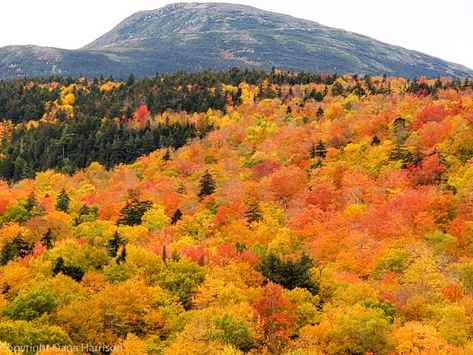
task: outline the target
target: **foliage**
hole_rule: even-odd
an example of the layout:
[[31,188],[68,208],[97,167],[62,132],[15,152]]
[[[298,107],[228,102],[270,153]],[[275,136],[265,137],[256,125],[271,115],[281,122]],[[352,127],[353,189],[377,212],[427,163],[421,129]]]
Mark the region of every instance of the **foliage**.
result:
[[243,320],[236,320],[230,314],[226,314],[221,317],[216,317],[214,320],[216,330],[208,335],[209,339],[220,341],[224,343],[232,345],[236,348],[244,352],[249,351],[254,345],[254,340],[247,322]]
[[162,287],[178,297],[183,306],[187,309],[190,309],[192,305],[192,298],[195,287],[204,281],[205,274],[202,268],[198,265],[185,259],[182,259],[176,262],[174,261],[168,263],[166,269],[161,273],[159,282]]
[[473,93],[471,80],[342,76],[279,72],[276,68],[272,73],[249,71],[178,73],[124,83],[112,79],[60,78],[0,82],[0,172],[7,179],[0,184],[0,347],[25,344],[86,344],[123,345],[121,353],[330,354],[398,353],[459,354],[473,350],[473,222]]
[[59,257],[55,262],[53,269],[53,276],[55,276],[60,273],[70,277],[75,280],[79,282],[81,281],[84,275],[84,272],[80,267],[71,265],[66,265],[63,258]]
[[11,241],[6,242],[2,249],[0,253],[0,264],[3,265],[7,264],[10,261],[18,257],[22,258],[26,256],[32,252],[33,248],[32,244],[26,240],[21,234],[17,234]]
[[5,308],[3,313],[12,320],[25,320],[29,321],[42,315],[42,314],[55,311],[58,305],[57,300],[51,292],[46,290],[36,290],[18,296]]
[[291,290],[297,287],[306,289],[314,294],[318,292],[318,285],[312,280],[311,269],[314,265],[314,264],[310,257],[305,254],[301,255],[299,259],[295,261],[290,260],[282,260],[276,255],[270,252],[262,259],[260,266],[261,273],[271,281],[279,284]]

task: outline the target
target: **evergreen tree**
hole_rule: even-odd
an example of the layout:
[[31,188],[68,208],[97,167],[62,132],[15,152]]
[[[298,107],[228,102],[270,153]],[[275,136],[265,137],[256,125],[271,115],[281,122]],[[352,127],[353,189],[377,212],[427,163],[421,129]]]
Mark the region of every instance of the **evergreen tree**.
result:
[[165,161],[169,161],[171,158],[169,149],[166,149],[166,151],[162,158]]
[[297,287],[306,289],[313,294],[317,294],[319,287],[311,278],[310,270],[314,265],[313,260],[304,253],[298,260],[294,262],[290,259],[285,261],[281,260],[278,256],[272,253],[268,253],[262,260],[260,266],[261,273],[266,277],[273,282],[280,284],[286,288],[291,290]]
[[31,192],[28,197],[26,201],[25,208],[27,211],[31,213],[34,207],[37,207],[37,202],[36,197],[34,193],[35,192]]
[[24,239],[24,238],[20,233],[13,238],[13,240],[5,243],[0,253],[0,265],[6,265],[10,261],[18,257],[22,258],[26,256],[31,253],[33,249],[33,245]]
[[126,262],[126,258],[127,254],[125,246],[124,246],[119,256],[117,257],[116,262],[119,265]]
[[65,189],[62,189],[62,190],[58,197],[57,198],[56,203],[56,207],[55,205],[56,210],[68,213],[69,209],[70,198]]
[[118,231],[115,231],[115,232],[112,239],[108,241],[107,248],[107,252],[110,257],[116,257],[120,246],[123,244],[123,240],[122,239],[119,235]]
[[165,245],[163,245],[162,252],[162,259],[165,265],[167,262],[167,250]]
[[409,163],[412,162],[412,156],[405,145],[403,144],[397,143],[396,145],[390,153],[390,160],[397,160],[402,162],[402,168],[406,168]]
[[371,144],[372,146],[377,145],[379,145],[381,142],[380,138],[376,135],[374,135],[372,139]]
[[183,215],[179,208],[174,213],[171,219],[171,224],[174,225],[180,220],[181,220]]
[[202,177],[200,181],[200,190],[198,194],[198,198],[202,199],[207,196],[211,195],[215,192],[216,186],[215,180],[214,180],[212,176],[207,169],[205,173]]
[[48,250],[54,247],[52,233],[50,228],[48,228],[48,230],[43,236],[41,239],[41,244]]
[[63,269],[65,264],[64,260],[62,257],[58,257],[56,260],[52,272],[53,270],[53,275],[55,276],[61,272],[62,272]]
[[327,151],[326,144],[321,141],[319,141],[319,142],[315,148],[315,156],[316,156],[322,159],[326,157]]
[[82,281],[82,279],[85,273],[81,268],[76,266],[66,265],[64,260],[62,257],[58,257],[54,265],[53,270],[53,276],[55,276],[60,273],[61,273],[72,278],[73,279],[78,282]]
[[142,217],[146,211],[152,207],[152,201],[139,201],[137,197],[135,196],[128,202],[125,207],[121,209],[120,213],[120,217],[116,224],[130,225],[131,226],[141,224]]
[[262,220],[263,218],[261,209],[259,203],[255,201],[252,201],[248,206],[247,211],[246,209],[245,214],[247,221],[248,225],[250,225],[254,222],[258,222]]
[[126,83],[128,87],[132,86],[135,82],[135,79],[133,74],[131,72],[127,80],[127,83]]
[[309,151],[309,155],[310,159],[314,159],[317,155],[316,154],[317,152],[315,143],[312,143]]

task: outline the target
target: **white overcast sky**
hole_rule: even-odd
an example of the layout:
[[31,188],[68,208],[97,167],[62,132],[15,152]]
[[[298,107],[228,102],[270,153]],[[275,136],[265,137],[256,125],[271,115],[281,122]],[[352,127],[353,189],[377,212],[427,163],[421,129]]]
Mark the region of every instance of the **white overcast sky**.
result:
[[[287,14],[315,21],[324,25],[341,28],[369,36],[385,42],[420,51],[473,68],[473,0],[304,0],[242,0],[234,1],[224,1],[250,5],[263,9]],[[32,44],[72,49],[80,48],[109,30],[125,18],[137,11],[158,8],[176,1],[149,0],[0,0],[0,46],[16,44]]]

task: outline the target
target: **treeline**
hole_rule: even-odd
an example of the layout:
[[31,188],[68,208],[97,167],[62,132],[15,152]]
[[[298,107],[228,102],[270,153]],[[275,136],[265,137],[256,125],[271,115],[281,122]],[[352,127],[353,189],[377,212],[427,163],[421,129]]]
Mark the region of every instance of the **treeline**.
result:
[[[253,85],[259,85],[264,81],[280,85],[306,84],[311,82],[331,84],[337,76],[327,76],[323,77],[319,74],[305,73],[268,72],[256,70],[241,70],[237,68],[222,72],[206,71],[194,73],[181,72],[165,75],[158,74],[154,77],[135,81],[132,74],[124,84],[115,86],[110,90],[101,90],[104,83],[115,82],[112,78],[101,78],[88,81],[84,78],[69,78],[55,76],[49,78],[21,79],[9,81],[0,81],[0,119],[9,119],[16,123],[28,120],[40,119],[47,111],[46,104],[60,99],[62,87],[66,87],[72,84],[79,84],[78,88],[73,91],[76,99],[73,113],[77,115],[82,114],[99,117],[116,117],[130,115],[142,104],[146,104],[151,114],[155,115],[168,111],[205,112],[209,109],[223,110],[228,102],[228,93],[224,93],[221,88],[222,84],[237,86],[243,82]],[[233,93],[230,99],[235,104],[239,104],[241,92]]]
[[142,128],[136,129],[128,129],[125,124],[117,124],[112,118],[102,121],[92,116],[81,115],[72,120],[55,123],[43,123],[34,129],[29,129],[24,125],[14,130],[10,140],[4,140],[1,146],[4,156],[0,163],[0,175],[11,182],[26,178],[34,177],[35,172],[53,169],[68,173],[87,167],[92,162],[97,161],[109,168],[120,163],[130,163],[140,156],[151,152],[162,147],[178,148],[184,145],[188,139],[195,137],[198,133],[193,124],[158,124],[154,127],[149,124]]
[[[228,93],[222,92],[222,84],[237,86],[243,82],[261,87],[263,82],[280,86],[312,83],[329,85],[336,84],[337,74],[330,75],[305,72],[293,73],[274,70],[270,72],[252,69],[240,69],[234,68],[223,72],[205,71],[192,73],[182,72],[164,75],[158,74],[154,77],[135,81],[132,74],[124,85],[118,85],[111,90],[101,90],[101,86],[107,82],[114,82],[113,78],[100,78],[88,81],[84,78],[77,78],[53,76],[49,78],[21,79],[0,82],[0,119],[9,119],[16,123],[28,120],[40,119],[47,110],[46,104],[60,99],[60,88],[74,84],[86,84],[87,90],[79,89],[73,93],[76,97],[75,114],[84,114],[100,117],[117,117],[121,115],[129,115],[142,104],[146,104],[151,114],[155,115],[167,111],[205,112],[209,109],[223,110],[228,101]],[[434,85],[425,84],[414,78],[408,82],[407,92],[433,94],[439,89],[452,88],[458,91],[467,87],[473,87],[473,81],[456,79],[449,82],[443,82],[439,79]],[[357,86],[350,89],[360,96],[367,93],[376,94],[386,94],[385,90],[380,91],[371,83],[371,77],[352,75],[355,80],[368,83],[368,91]],[[284,98],[281,92],[271,93],[264,89],[259,92],[258,98],[277,97]],[[232,94],[231,100],[235,105],[240,102],[241,91]],[[347,94],[337,84],[332,91],[335,96]],[[52,83],[60,84],[56,86],[49,85]]]

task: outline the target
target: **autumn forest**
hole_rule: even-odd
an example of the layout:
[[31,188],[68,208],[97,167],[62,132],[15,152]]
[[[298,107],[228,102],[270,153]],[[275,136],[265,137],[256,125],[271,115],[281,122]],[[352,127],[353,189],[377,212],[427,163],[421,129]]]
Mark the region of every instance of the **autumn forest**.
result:
[[0,81],[0,354],[21,350],[26,354],[221,354],[473,354],[473,80],[355,76],[231,69],[223,72],[203,71],[124,80],[57,77]]

